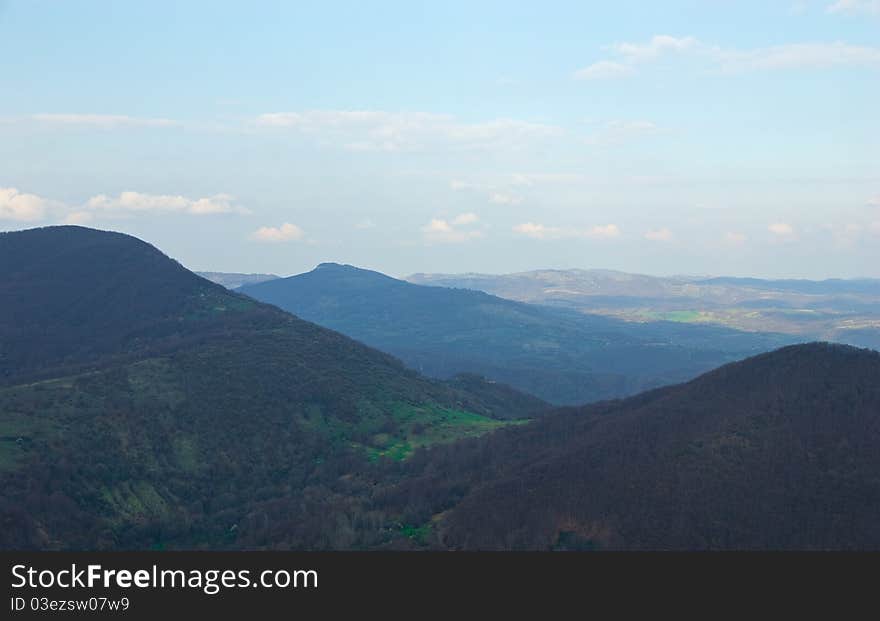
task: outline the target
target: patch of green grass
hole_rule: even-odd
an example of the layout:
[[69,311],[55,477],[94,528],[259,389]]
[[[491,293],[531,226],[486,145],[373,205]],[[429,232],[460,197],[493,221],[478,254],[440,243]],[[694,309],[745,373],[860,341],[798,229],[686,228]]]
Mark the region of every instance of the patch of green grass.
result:
[[402,536],[411,539],[419,544],[424,544],[431,531],[432,525],[429,523],[420,526],[408,525],[403,525],[400,530]]
[[525,421],[501,421],[473,413],[432,404],[416,405],[405,403],[395,403],[390,416],[397,429],[377,435],[366,449],[371,459],[382,457],[398,460],[407,459],[417,448],[455,441],[463,438],[479,436],[507,425],[520,423]]

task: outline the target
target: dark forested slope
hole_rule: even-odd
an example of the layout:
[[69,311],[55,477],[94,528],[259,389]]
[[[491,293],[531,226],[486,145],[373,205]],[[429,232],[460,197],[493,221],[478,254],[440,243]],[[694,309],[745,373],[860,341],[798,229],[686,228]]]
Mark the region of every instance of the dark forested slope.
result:
[[135,354],[157,349],[191,337],[192,333],[203,333],[242,318],[241,311],[254,310],[256,305],[245,298],[229,295],[224,288],[196,276],[148,244],[130,236],[74,226],[60,226],[0,234],[0,263],[3,267],[0,288],[0,382],[7,383],[32,375],[45,376],[58,366],[78,368],[124,354]]
[[0,547],[142,547],[160,545],[237,546],[238,526],[266,499],[286,497],[289,516],[302,515],[300,530],[286,530],[288,546],[341,547],[352,542],[325,515],[340,497],[340,520],[353,493],[332,490],[346,473],[368,471],[376,461],[405,458],[418,447],[479,435],[506,425],[499,419],[533,414],[541,402],[476,381],[464,387],[426,380],[387,354],[196,277],[151,246],[129,236],[75,227],[55,227],[0,235],[0,256],[7,268],[0,276],[3,299],[0,341],[5,379],[0,395]]
[[402,499],[433,524],[437,545],[459,549],[880,549],[880,353],[838,345],[811,344],[789,347],[720,368],[689,383],[650,392],[626,400],[560,411],[529,425],[419,456],[411,465],[415,476],[388,492],[387,503]]

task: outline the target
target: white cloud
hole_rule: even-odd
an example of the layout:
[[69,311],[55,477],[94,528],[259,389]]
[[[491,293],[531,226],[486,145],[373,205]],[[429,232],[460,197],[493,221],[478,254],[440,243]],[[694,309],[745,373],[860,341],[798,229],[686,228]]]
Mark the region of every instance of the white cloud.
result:
[[458,180],[452,180],[450,183],[450,188],[455,191],[469,190],[476,189],[481,189],[484,187],[482,185],[464,181]]
[[630,65],[612,61],[602,60],[593,63],[585,67],[574,72],[573,77],[578,80],[596,80],[625,77],[635,74],[635,69]]
[[16,188],[0,188],[0,220],[37,221],[49,218],[54,221],[69,224],[86,224],[103,215],[114,216],[125,214],[171,213],[183,213],[195,215],[205,215],[227,213],[248,214],[250,211],[236,204],[232,196],[225,194],[217,194],[213,196],[193,199],[178,195],[158,195],[129,191],[123,192],[116,196],[102,194],[91,197],[84,204],[72,205],[31,194],[20,193]]
[[304,232],[299,226],[289,223],[284,223],[277,227],[261,227],[251,234],[251,239],[258,242],[265,243],[280,243],[300,240],[305,236]]
[[563,131],[557,126],[505,118],[473,123],[463,122],[450,115],[416,112],[313,110],[314,111],[269,113],[261,115],[254,120],[256,127],[293,130],[313,138],[316,142],[355,151],[413,151],[440,147],[465,149],[514,148],[534,140],[546,139],[560,135]]
[[782,222],[772,223],[767,227],[769,232],[780,238],[791,238],[795,236],[795,231],[792,225]]
[[666,35],[655,35],[647,43],[619,43],[610,47],[631,62],[642,62],[654,60],[666,53],[682,52],[693,49],[699,45],[699,41],[692,36],[682,37],[677,37]]
[[880,196],[879,196],[871,198],[867,201],[866,205],[869,206],[876,207],[880,207]]
[[531,222],[525,222],[517,225],[513,227],[513,231],[531,238],[540,239],[556,238],[564,236],[562,229],[554,227],[546,227],[545,225]]
[[108,129],[124,127],[168,127],[178,125],[177,121],[161,118],[141,118],[124,115],[82,114],[33,114],[30,118],[35,121],[43,123],[73,126],[87,126]]
[[429,243],[461,243],[482,237],[484,232],[469,227],[479,220],[478,215],[471,213],[465,213],[455,217],[451,222],[444,219],[435,218],[421,229],[424,235],[425,241]]
[[730,72],[796,69],[826,69],[841,66],[853,66],[880,67],[880,48],[875,47],[852,45],[841,42],[828,43],[788,44],[745,51],[729,50],[718,50],[715,54],[721,69]]
[[607,224],[593,227],[583,232],[583,235],[587,237],[600,238],[614,238],[620,236],[620,230],[618,226],[614,224]]
[[114,197],[99,195],[90,198],[84,206],[89,210],[111,212],[181,212],[196,215],[205,215],[223,213],[235,213],[242,214],[251,213],[246,209],[234,204],[234,197],[226,194],[219,194],[209,197],[192,199],[179,195],[156,195],[130,191],[125,191]]
[[376,227],[376,225],[371,219],[366,219],[359,222],[354,225],[356,229],[362,230],[371,229]]
[[441,219],[432,219],[429,224],[422,228],[425,233],[434,233],[443,234],[452,232],[453,230],[452,226],[445,220]]
[[673,232],[669,229],[664,227],[659,229],[649,231],[644,234],[644,238],[651,241],[655,241],[664,242],[671,241],[673,237]]
[[[575,77],[590,75],[594,69],[598,77],[602,75],[601,67],[606,67],[609,75],[620,77],[634,74],[636,66],[650,63],[670,54],[686,55],[698,57],[721,71],[730,73],[741,72],[798,69],[826,69],[843,66],[880,67],[880,47],[853,45],[838,41],[825,43],[817,42],[788,44],[743,50],[727,48],[702,42],[694,37],[676,37],[665,35],[656,35],[646,42],[638,43],[627,42],[614,44],[608,48],[618,57],[613,60],[601,60],[576,73]],[[873,12],[875,4],[880,4],[880,0],[870,2],[839,2],[832,6],[837,7],[834,12],[850,11]]]
[[11,220],[28,222],[41,220],[45,214],[47,205],[45,199],[33,194],[21,193],[15,188],[4,188],[0,187],[0,220]]
[[562,228],[558,227],[549,227],[542,224],[531,222],[525,222],[517,225],[513,227],[513,231],[520,234],[531,238],[538,239],[585,238],[614,238],[620,236],[620,230],[618,226],[614,224],[595,226],[588,229]]
[[631,76],[636,73],[635,65],[656,60],[661,56],[667,53],[683,52],[701,45],[695,37],[677,37],[666,35],[656,35],[644,43],[634,43],[626,42],[614,44],[608,47],[619,56],[619,60],[599,60],[575,72],[574,78],[580,80],[586,80],[616,78]]
[[880,15],[880,0],[839,0],[825,7],[828,13],[836,13],[855,14],[862,13],[867,14]]
[[92,221],[94,215],[92,212],[82,211],[75,211],[68,214],[63,221],[66,224],[74,224],[79,225],[86,224]]
[[517,205],[522,203],[522,198],[515,195],[503,192],[493,192],[489,197],[488,201],[492,204],[501,205]]
[[452,223],[456,226],[470,225],[478,221],[479,219],[477,215],[473,213],[464,213],[454,218]]

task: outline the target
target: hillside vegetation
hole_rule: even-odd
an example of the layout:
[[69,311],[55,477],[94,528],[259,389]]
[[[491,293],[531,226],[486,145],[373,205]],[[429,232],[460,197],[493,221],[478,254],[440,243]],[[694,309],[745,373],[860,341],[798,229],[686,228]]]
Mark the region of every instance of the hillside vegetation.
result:
[[629,395],[656,386],[683,381],[724,363],[790,343],[793,339],[773,334],[753,334],[716,327],[684,325],[670,322],[632,323],[563,309],[520,303],[477,291],[415,285],[368,270],[328,262],[305,274],[244,287],[239,291],[397,356],[414,370],[443,379],[462,373],[478,374],[558,404],[576,404]]
[[283,497],[299,506],[306,532],[290,534],[290,546],[339,547],[347,542],[312,504],[327,508],[337,496],[325,483],[340,484],[340,477],[408,457],[418,448],[490,432],[509,423],[500,419],[536,415],[544,404],[508,389],[480,395],[482,380],[461,387],[426,380],[389,355],[198,278],[147,244],[127,236],[76,227],[53,227],[0,236],[0,254],[12,267],[0,281],[5,301],[0,329],[5,384],[0,389],[0,545],[6,547],[77,548],[236,545],[238,527],[265,499]]
[[434,522],[435,546],[464,549],[880,549],[880,353],[838,345],[812,344],[790,347],[722,367],[687,384],[661,389],[621,401],[559,411],[525,427],[502,431],[485,439],[436,450],[413,467],[411,477],[391,494],[392,501],[421,507],[425,522]]

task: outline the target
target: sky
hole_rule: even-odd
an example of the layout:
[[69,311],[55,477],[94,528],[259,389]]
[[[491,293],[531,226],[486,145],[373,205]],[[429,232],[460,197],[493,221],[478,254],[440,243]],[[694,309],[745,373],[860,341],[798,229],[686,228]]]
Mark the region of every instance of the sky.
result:
[[0,231],[69,223],[138,235],[194,270],[295,274],[326,261],[348,263],[402,276],[416,272],[510,272],[551,268],[606,268],[640,273],[812,278],[880,276],[880,0],[581,2],[352,2],[0,0]]

